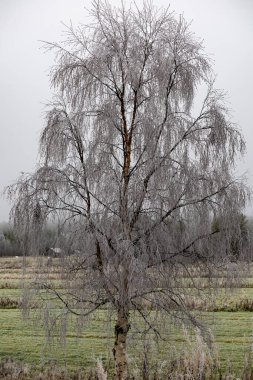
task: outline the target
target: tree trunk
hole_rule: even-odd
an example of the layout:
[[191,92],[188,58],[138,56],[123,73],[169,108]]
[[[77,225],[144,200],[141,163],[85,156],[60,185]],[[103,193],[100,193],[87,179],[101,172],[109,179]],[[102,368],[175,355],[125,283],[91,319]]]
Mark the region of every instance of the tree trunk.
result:
[[130,328],[129,319],[129,313],[122,310],[118,310],[118,315],[117,322],[115,326],[115,342],[113,350],[114,359],[115,363],[116,374],[115,379],[118,380],[124,380],[128,379],[128,368],[126,348],[126,344],[127,334]]

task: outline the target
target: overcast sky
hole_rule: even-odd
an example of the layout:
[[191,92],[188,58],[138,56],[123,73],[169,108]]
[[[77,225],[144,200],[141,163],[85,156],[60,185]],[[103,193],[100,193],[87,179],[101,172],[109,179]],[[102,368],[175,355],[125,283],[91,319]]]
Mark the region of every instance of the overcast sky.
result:
[[[51,97],[48,74],[50,67],[53,63],[53,57],[49,53],[45,54],[41,48],[42,44],[39,40],[58,41],[62,39],[63,23],[68,24],[71,19],[74,24],[87,23],[87,13],[83,7],[89,7],[90,1],[76,0],[0,0],[0,121],[0,194],[6,185],[13,183],[22,172],[32,171],[36,166],[39,134],[44,124],[43,116],[44,105]],[[223,89],[227,92],[230,105],[233,111],[233,120],[238,123],[245,137],[247,144],[247,153],[243,161],[238,166],[238,172],[243,173],[247,172],[249,184],[253,187],[253,131],[252,127],[253,113],[253,0],[158,0],[154,3],[160,6],[169,6],[178,14],[184,14],[185,19],[192,22],[192,31],[204,40],[205,51],[214,61],[214,69],[217,75],[216,87]],[[0,197],[0,221],[7,220],[10,207],[6,200]],[[120,4],[122,0],[112,0],[112,4]],[[247,212],[253,214],[251,207]]]

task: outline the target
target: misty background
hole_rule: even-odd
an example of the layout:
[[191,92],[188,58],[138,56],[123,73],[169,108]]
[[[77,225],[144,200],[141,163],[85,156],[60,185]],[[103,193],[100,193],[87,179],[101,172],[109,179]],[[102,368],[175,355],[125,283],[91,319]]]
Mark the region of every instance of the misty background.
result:
[[[41,40],[52,41],[59,41],[64,40],[64,23],[69,25],[71,20],[74,26],[80,23],[89,23],[88,10],[92,1],[75,0],[0,0],[0,124],[0,194],[3,192],[4,187],[15,182],[21,173],[33,171],[38,160],[38,144],[40,133],[44,125],[45,104],[49,102],[52,96],[48,75],[51,67],[54,63],[54,56],[50,53],[45,53]],[[253,109],[253,74],[253,0],[156,0],[156,6],[169,7],[178,15],[182,13],[188,22],[192,21],[191,29],[199,38],[204,40],[205,52],[214,62],[213,68],[217,76],[216,87],[226,91],[229,108],[231,108],[233,121],[238,124],[245,138],[247,145],[247,152],[243,159],[239,162],[236,171],[237,175],[246,174],[249,185],[253,188],[253,135],[252,131]],[[0,196],[0,221],[8,221],[10,205],[4,197]],[[252,206],[250,204],[246,211],[248,215],[253,216]],[[113,5],[121,5],[121,0],[109,0]],[[141,5],[141,0],[135,2]],[[125,1],[126,6],[131,2]]]

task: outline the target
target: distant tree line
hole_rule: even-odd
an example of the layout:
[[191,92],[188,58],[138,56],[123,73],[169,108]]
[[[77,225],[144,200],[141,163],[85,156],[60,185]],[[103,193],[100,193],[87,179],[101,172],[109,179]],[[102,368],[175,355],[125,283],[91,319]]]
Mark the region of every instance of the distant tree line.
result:
[[[253,258],[252,254],[253,240],[253,217],[249,217],[244,214],[238,214],[239,221],[240,221],[238,225],[239,231],[235,231],[234,238],[232,237],[229,246],[228,244],[230,252],[226,253],[231,256],[231,259],[237,260],[242,257],[252,260]],[[2,222],[0,225],[0,257],[20,256],[27,253],[21,245],[21,243],[15,234],[13,226],[6,222]],[[44,229],[43,233],[40,237],[39,252],[36,254],[49,255],[58,243],[58,235],[57,226],[49,223]],[[211,224],[211,229],[214,233],[215,230],[219,231],[224,228],[222,219],[218,218],[214,218]],[[178,229],[180,229],[182,233],[185,227],[183,222],[178,223]],[[61,245],[68,246],[66,240],[63,245],[61,241]],[[73,248],[70,252],[73,253]],[[68,240],[67,236],[64,237]]]
[[[20,256],[28,253],[25,252],[23,242],[22,245],[19,239],[15,233],[15,228],[10,224],[3,221],[0,225],[0,257]],[[43,233],[40,237],[39,252],[35,252],[43,255],[47,255],[50,249],[55,246],[55,243],[57,235],[57,230],[54,225],[48,224],[44,229]]]
[[[245,214],[241,213],[237,215],[238,220],[237,229],[231,236],[230,240],[227,247],[227,253],[230,257],[232,261],[237,261],[238,259],[242,259],[246,258],[252,261],[253,233],[253,217],[247,217]],[[212,226],[211,227],[213,232],[217,231],[220,232],[225,227],[222,219],[218,218],[214,218],[212,222]]]

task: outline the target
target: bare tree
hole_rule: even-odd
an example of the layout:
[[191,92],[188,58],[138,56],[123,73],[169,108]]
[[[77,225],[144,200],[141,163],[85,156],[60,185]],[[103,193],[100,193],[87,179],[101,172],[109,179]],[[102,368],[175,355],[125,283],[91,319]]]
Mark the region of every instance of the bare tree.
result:
[[[184,302],[182,276],[205,266],[211,274],[216,262],[220,264],[230,258],[229,242],[238,229],[238,215],[248,195],[244,185],[232,177],[232,171],[237,153],[242,154],[245,145],[241,134],[232,122],[222,92],[215,90],[210,61],[204,54],[202,44],[189,30],[189,26],[182,17],[177,18],[167,9],[159,10],[146,1],[141,10],[137,6],[114,8],[107,2],[94,1],[91,12],[94,22],[87,26],[68,27],[66,40],[61,43],[46,43],[47,48],[55,52],[56,63],[51,72],[51,83],[56,95],[49,108],[40,141],[40,162],[34,174],[22,176],[8,191],[15,200],[12,215],[15,225],[28,242],[27,249],[36,250],[36,241],[45,221],[54,218],[58,221],[65,265],[64,276],[68,284],[62,293],[48,286],[63,303],[66,311],[86,316],[107,304],[111,305],[116,314],[114,354],[117,380],[129,377],[126,351],[127,337],[131,324],[130,311],[135,310],[144,320],[149,329],[156,329],[149,317],[147,307],[176,316],[185,315],[195,323]],[[199,88],[207,90],[201,104],[195,99]],[[212,221],[216,218],[223,219],[222,228],[214,229]]]

